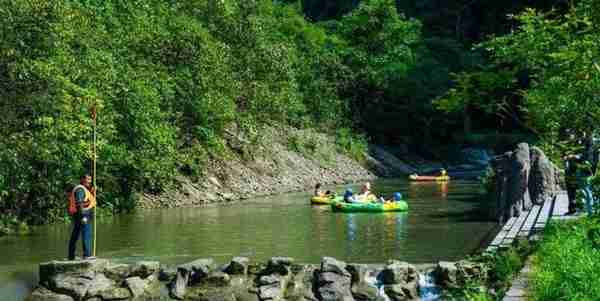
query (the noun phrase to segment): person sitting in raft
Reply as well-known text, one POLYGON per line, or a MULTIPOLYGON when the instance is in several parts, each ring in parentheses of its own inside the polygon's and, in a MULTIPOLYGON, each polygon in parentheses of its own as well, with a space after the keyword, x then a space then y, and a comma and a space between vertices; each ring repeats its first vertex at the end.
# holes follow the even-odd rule
POLYGON ((441 168, 440 171, 440 176, 443 177, 447 176, 447 171, 443 168, 441 168))
POLYGON ((402 199, 402 194, 399 192, 395 192, 393 196, 393 201, 396 202, 400 202, 402 199))
POLYGON ((375 200, 377 199, 375 195, 371 192, 371 187, 370 182, 367 182, 362 186, 361 191, 357 196, 360 200, 366 201, 371 200, 375 200))
POLYGON ((343 199, 345 203, 360 203, 359 199, 358 201, 356 197, 356 196, 353 195, 352 189, 349 188, 345 191, 343 199))
POLYGON ((321 183, 317 183, 315 186, 314 195, 316 197, 328 197, 332 195, 332 192, 328 190, 324 192, 321 189, 321 183))

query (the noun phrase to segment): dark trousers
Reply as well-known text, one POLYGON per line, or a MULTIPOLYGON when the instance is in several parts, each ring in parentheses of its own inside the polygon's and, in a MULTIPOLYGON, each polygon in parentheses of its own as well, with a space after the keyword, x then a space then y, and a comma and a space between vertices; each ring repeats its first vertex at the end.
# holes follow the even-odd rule
POLYGON ((569 202, 568 209, 570 212, 576 210, 576 198, 577 186, 575 186, 567 185, 567 190, 568 200, 569 202))
POLYGON ((86 224, 82 223, 82 217, 80 214, 76 214, 73 218, 72 223, 73 227, 69 244, 68 257, 70 261, 75 259, 76 244, 81 234, 83 249, 83 258, 91 256, 91 223, 93 217, 87 216, 88 220, 86 224))

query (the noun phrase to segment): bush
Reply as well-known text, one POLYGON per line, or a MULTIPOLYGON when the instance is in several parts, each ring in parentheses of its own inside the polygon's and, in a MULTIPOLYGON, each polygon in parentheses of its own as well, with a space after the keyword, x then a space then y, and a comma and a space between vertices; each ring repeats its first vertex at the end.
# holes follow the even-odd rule
POLYGON ((356 160, 361 162, 365 160, 365 155, 368 150, 368 143, 366 137, 363 135, 353 133, 350 129, 346 128, 341 128, 337 130, 336 141, 339 150, 344 152, 356 160))

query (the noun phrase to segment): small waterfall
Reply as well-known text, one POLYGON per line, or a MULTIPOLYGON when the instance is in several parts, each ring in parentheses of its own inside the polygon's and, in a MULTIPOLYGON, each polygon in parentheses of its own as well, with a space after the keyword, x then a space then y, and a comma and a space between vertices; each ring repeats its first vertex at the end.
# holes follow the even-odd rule
MULTIPOLYGON (((441 300, 441 291, 439 287, 435 284, 435 280, 432 271, 428 272, 419 274, 419 296, 421 301, 437 301, 441 300)), ((368 273, 365 278, 365 281, 378 289, 378 295, 381 296, 383 300, 390 301, 389 297, 385 294, 384 289, 383 283, 372 273, 368 273)))
POLYGON ((440 288, 435 284, 435 280, 432 272, 425 273, 421 273, 419 276, 419 292, 421 301, 435 301, 440 300, 441 294, 440 288))
POLYGON ((385 294, 383 284, 378 280, 376 275, 371 273, 368 273, 365 278, 365 281, 371 285, 372 286, 377 288, 378 290, 378 295, 383 298, 382 299, 386 301, 390 301, 389 297, 385 294))

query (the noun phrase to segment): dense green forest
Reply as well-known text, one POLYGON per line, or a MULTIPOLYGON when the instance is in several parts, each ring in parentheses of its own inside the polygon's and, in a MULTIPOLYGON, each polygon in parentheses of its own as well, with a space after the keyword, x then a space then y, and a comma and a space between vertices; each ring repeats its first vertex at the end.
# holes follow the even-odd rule
POLYGON ((585 129, 584 111, 595 115, 599 110, 598 14, 600 1, 446 1, 341 0, 335 1, 206 0, 186 1, 144 0, 80 1, 0 0, 0 177, 0 211, 4 217, 15 216, 36 224, 64 216, 64 186, 90 167, 92 122, 89 107, 97 105, 99 130, 98 174, 102 174, 103 207, 118 210, 134 207, 134 191, 160 192, 167 189, 177 175, 200 176, 204 161, 227 152, 222 133, 234 124, 249 137, 248 150, 264 125, 282 125, 300 128, 315 128, 338 136, 341 149, 357 154, 350 141, 367 139, 376 143, 410 145, 427 157, 437 155, 430 151, 442 145, 462 142, 477 129, 496 141, 499 134, 526 134, 536 137, 551 148, 566 128, 585 129))

